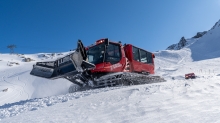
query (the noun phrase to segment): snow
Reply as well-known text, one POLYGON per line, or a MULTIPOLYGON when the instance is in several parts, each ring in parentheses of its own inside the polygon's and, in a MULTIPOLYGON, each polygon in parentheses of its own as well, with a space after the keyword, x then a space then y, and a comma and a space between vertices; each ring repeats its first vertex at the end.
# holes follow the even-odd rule
POLYGON ((167 82, 130 86, 103 88, 72 93, 67 92, 72 83, 64 79, 49 80, 29 75, 33 64, 38 61, 52 61, 69 53, 52 53, 26 54, 0 54, 0 122, 6 123, 9 122, 13 123, 24 122, 58 122, 87 123, 96 123, 100 122, 111 123, 130 123, 163 122, 173 123, 180 122, 191 122, 195 123, 220 122, 220 73, 220 59, 219 40, 220 25, 219 21, 214 28, 208 31, 205 35, 198 39, 192 40, 188 40, 188 45, 180 50, 166 50, 155 52, 155 74, 161 76, 167 80, 167 82), (193 72, 197 75, 196 79, 185 80, 184 75, 193 72), (24 62, 24 58, 30 58, 35 61, 24 62), (6 92, 1 91, 8 88, 6 92))
MULTIPOLYGON (((0 54, 0 57, 13 57, 14 61, 21 63, 20 65, 8 66, 6 64, 5 68, 1 74, 1 89, 8 88, 10 89, 6 92, 0 92, 1 105, 0 108, 0 121, 5 123, 10 122, 67 122, 79 123, 88 122, 93 123, 100 122, 113 123, 129 122, 127 123, 140 122, 196 122, 200 123, 205 122, 216 122, 220 121, 218 117, 220 114, 219 106, 220 96, 220 67, 220 58, 210 59, 199 61, 193 61, 191 57, 191 50, 185 49, 175 51, 162 51, 155 53, 156 57, 155 61, 156 65, 156 73, 164 77, 168 82, 140 85, 136 86, 104 88, 79 92, 71 93, 69 94, 67 90, 71 83, 62 79, 58 80, 48 80, 28 75, 33 65, 36 61, 26 63, 16 56, 7 54, 0 54), (198 79, 188 80, 184 80, 184 73, 194 72, 198 79)), ((32 58, 38 58, 33 56, 32 58)))
MULTIPOLYGON (((220 36, 220 26, 216 26, 215 28, 209 31, 196 42, 194 43, 196 44, 192 45, 189 47, 192 51, 192 58, 196 61, 207 59, 209 59, 219 57, 220 51, 220 47, 219 49, 220 44, 220 40, 219 42, 220 36)), ((219 24, 217 25, 220 25, 220 22, 218 22, 219 24)))

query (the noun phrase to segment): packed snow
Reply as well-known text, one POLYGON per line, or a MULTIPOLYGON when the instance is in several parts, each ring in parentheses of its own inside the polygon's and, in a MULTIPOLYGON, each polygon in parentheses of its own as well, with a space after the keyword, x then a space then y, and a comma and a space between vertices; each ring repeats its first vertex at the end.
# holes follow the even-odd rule
POLYGON ((0 54, 0 121, 5 123, 10 122, 14 123, 23 122, 58 122, 87 123, 96 123, 100 122, 111 123, 130 123, 163 122, 175 123, 178 122, 191 122, 195 123, 220 122, 220 65, 220 57, 219 42, 220 23, 200 38, 189 42, 187 46, 180 50, 166 50, 155 52, 155 73, 168 81, 165 82, 131 86, 113 87, 90 90, 72 93, 67 92, 72 83, 64 79, 50 80, 29 75, 33 65, 38 61, 52 61, 69 53, 44 53, 24 55, 20 54, 0 54), (196 74, 196 79, 191 79, 185 80, 184 75, 193 72, 196 74), (26 62, 25 58, 30 58, 30 62, 26 62))

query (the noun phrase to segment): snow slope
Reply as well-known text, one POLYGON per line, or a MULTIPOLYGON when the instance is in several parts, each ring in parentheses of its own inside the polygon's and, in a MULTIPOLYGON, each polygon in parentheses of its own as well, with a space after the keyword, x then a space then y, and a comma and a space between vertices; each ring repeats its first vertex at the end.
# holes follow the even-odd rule
POLYGON ((215 26, 199 39, 199 40, 189 47, 192 51, 192 57, 195 61, 207 59, 219 57, 220 55, 220 47, 219 49, 220 43, 220 21, 218 21, 215 25, 215 26))
MULTIPOLYGON (((163 83, 150 84, 120 88, 109 88, 69 94, 39 99, 28 100, 24 102, 20 102, 16 104, 8 105, 1 107, 2 118, 2 122, 71 122, 75 123, 94 122, 118 123, 125 122, 131 123, 136 122, 187 122, 196 122, 200 123, 207 122, 216 122, 220 121, 219 114, 220 116, 219 103, 220 77, 213 73, 206 73, 198 72, 199 78, 194 80, 186 80, 178 78, 175 80, 169 80, 163 83)), ((211 63, 219 63, 220 59, 216 59, 211 63)), ((198 63, 203 65, 205 63, 198 63)))
MULTIPOLYGON (((220 67, 220 58, 210 59, 199 61, 193 61, 190 49, 185 48, 177 51, 162 51, 155 53, 156 57, 155 61, 157 74, 163 76, 168 82, 140 85, 136 86, 105 88, 68 94, 65 89, 68 89, 69 83, 63 80, 50 81, 28 75, 34 62, 29 63, 25 63, 13 56, 20 64, 17 66, 6 67, 1 74, 1 88, 9 87, 8 92, 0 92, 1 100, 6 98, 8 104, 3 104, 0 107, 0 121, 5 123, 10 122, 64 122, 83 123, 87 122, 92 123, 100 122, 113 123, 120 123, 124 122, 128 123, 139 122, 196 122, 200 123, 211 122, 220 122, 220 118, 218 117, 220 114, 219 105, 220 97, 220 67), (191 80, 184 80, 184 74, 189 72, 195 72, 197 79, 191 80), (50 90, 52 92, 47 92, 46 90, 50 90), (15 101, 20 99, 24 101, 15 101), (41 92, 45 91, 45 95, 41 92), (43 98, 35 98, 40 96, 43 98)), ((31 55, 36 59, 38 58, 38 55, 31 55)), ((13 57, 11 55, 1 54, 9 57, 13 57)))
MULTIPOLYGON (((32 68, 36 61, 48 61, 53 60, 54 60, 61 55, 56 56, 51 54, 47 54, 41 53, 39 54, 30 55, 12 54, 14 55, 6 54, 0 54, 0 98, 1 98, 0 102, 0 106, 5 104, 6 103, 10 103, 17 102, 21 100, 31 99, 34 98, 38 98, 68 93, 68 89, 71 84, 69 81, 62 79, 53 80, 49 80, 29 75, 32 68), (34 60, 36 60, 34 61, 28 62, 24 62, 25 57, 26 58, 30 58, 34 60), (1 91, 5 89, 8 89, 7 94, 1 91)), ((68 53, 63 53, 66 54, 68 53)))

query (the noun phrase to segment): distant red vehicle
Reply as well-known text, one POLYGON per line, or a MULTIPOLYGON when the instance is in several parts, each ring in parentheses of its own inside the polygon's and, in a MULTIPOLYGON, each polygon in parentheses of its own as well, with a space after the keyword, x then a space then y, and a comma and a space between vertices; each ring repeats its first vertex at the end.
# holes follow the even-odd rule
POLYGON ((185 74, 185 79, 195 79, 196 77, 194 73, 187 73, 189 74, 185 74))

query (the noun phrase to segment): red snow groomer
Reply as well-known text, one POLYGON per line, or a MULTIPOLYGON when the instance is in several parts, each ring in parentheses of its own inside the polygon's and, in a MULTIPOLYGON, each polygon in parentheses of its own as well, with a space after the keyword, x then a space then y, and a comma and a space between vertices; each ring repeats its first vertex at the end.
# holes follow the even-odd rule
POLYGON ((95 42, 95 44, 85 48, 80 40, 78 41, 76 50, 68 55, 58 59, 56 61, 46 62, 38 62, 34 65, 32 70, 30 74, 41 77, 47 78, 49 79, 64 78, 82 87, 88 86, 93 87, 102 87, 109 86, 122 85, 141 84, 148 83, 165 81, 164 79, 158 76, 153 76, 154 72, 154 61, 155 55, 152 53, 145 50, 129 44, 122 45, 121 42, 114 42, 110 41, 106 38, 107 39, 101 39, 95 42))
POLYGON ((195 77, 196 77, 194 73, 187 73, 189 74, 185 74, 185 79, 195 79, 195 77))

